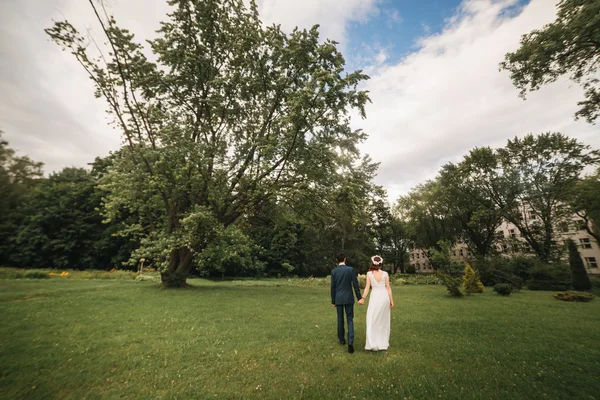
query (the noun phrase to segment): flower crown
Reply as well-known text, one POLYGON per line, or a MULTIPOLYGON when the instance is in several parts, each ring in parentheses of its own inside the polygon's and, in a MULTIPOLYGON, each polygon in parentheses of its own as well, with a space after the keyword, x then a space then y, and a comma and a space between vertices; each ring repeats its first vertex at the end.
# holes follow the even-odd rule
POLYGON ((383 258, 380 256, 376 255, 372 257, 371 260, 373 264, 373 265, 378 266, 382 264, 383 262, 383 258))

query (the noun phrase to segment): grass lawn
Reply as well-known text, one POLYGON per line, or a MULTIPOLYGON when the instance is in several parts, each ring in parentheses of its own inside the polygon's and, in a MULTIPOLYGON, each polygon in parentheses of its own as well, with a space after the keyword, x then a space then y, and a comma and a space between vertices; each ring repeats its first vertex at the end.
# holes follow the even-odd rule
POLYGON ((388 352, 370 353, 364 351, 366 306, 355 306, 356 354, 350 355, 337 343, 335 309, 331 308, 328 287, 266 286, 250 286, 258 282, 226 283, 192 280, 193 289, 161 290, 155 283, 118 280, 6 280, 0 281, 0 398, 11 399, 66 398, 70 399, 99 398, 189 399, 202 398, 286 398, 503 399, 600 399, 600 298, 588 303, 567 303, 552 299, 552 292, 523 292, 502 298, 488 288, 484 294, 462 299, 450 298, 442 286, 401 285, 394 288, 396 307, 392 312, 392 333, 388 352))

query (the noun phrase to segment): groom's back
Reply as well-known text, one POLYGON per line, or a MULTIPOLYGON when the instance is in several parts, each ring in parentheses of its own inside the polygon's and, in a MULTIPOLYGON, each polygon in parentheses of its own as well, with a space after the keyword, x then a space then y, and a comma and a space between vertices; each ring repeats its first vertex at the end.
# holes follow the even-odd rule
POLYGON ((340 265, 333 269, 331 276, 332 282, 335 286, 335 304, 350 304, 354 303, 354 296, 352 292, 352 282, 354 274, 354 271, 352 267, 345 265, 340 265))

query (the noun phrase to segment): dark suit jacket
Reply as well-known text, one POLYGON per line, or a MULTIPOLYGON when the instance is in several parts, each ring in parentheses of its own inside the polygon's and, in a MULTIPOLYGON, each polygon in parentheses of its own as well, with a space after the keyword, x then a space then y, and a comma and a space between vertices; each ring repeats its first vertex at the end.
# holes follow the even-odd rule
POLYGON ((347 304, 354 304, 354 297, 352 291, 353 287, 357 299, 360 300, 361 296, 357 278, 353 268, 346 265, 339 265, 331 271, 331 292, 332 304, 338 305, 347 304))

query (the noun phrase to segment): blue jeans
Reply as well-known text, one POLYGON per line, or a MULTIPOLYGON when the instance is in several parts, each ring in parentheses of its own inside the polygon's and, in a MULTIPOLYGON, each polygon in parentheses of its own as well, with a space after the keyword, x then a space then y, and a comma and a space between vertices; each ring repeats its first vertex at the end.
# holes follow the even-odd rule
POLYGON ((353 311, 353 304, 344 304, 342 305, 336 305, 337 312, 338 332, 338 338, 341 343, 345 343, 344 320, 344 309, 348 326, 348 343, 352 345, 354 340, 353 311))

